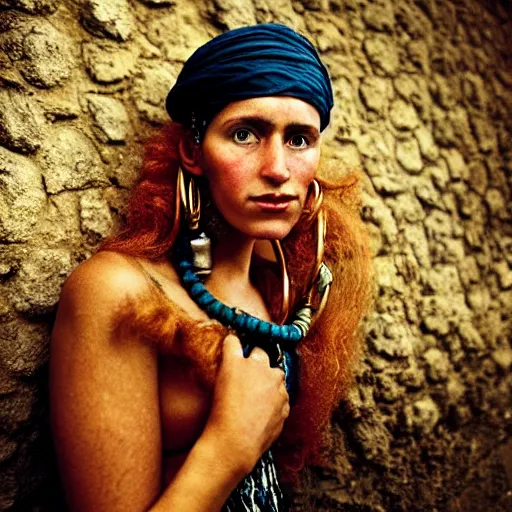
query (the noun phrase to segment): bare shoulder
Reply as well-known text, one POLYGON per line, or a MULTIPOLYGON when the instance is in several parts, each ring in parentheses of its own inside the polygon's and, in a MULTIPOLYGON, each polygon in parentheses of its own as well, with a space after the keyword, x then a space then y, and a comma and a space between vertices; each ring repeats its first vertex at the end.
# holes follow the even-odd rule
POLYGON ((61 331, 61 327, 70 328, 82 331, 89 331, 93 326, 100 330, 107 330, 112 324, 124 304, 130 301, 135 301, 148 291, 150 285, 142 270, 132 258, 118 253, 104 251, 96 254, 78 266, 68 278, 63 287, 60 297, 54 333, 61 331))
POLYGON ((112 303, 120 303, 131 297, 134 297, 144 292, 148 286, 147 280, 139 267, 129 256, 107 251, 103 251, 96 254, 78 266, 67 279, 61 293, 60 303, 68 303, 85 305, 90 301, 112 303))

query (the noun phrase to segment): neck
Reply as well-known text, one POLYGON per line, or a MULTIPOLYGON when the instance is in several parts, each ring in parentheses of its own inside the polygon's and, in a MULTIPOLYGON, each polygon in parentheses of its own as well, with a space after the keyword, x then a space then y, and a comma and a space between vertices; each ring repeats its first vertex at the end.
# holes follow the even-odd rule
POLYGON ((230 282, 234 282, 249 283, 249 271, 255 240, 233 230, 228 235, 223 237, 217 244, 213 253, 213 266, 211 275, 209 281, 215 279, 227 277, 230 282))
POLYGON ((255 243, 255 239, 246 236, 232 229, 228 235, 223 237, 218 243, 213 252, 213 266, 212 271, 205 285, 210 292, 222 302, 231 307, 237 306, 261 318, 268 319, 268 313, 259 293, 251 282, 249 276, 250 265, 255 243))

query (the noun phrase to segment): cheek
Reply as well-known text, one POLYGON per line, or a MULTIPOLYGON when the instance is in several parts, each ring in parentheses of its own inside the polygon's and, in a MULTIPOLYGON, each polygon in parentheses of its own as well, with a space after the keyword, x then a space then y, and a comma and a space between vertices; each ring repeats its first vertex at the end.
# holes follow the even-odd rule
POLYGON ((242 165, 240 159, 230 158, 217 159, 207 162, 206 174, 210 184, 212 195, 215 199, 222 200, 225 204, 226 200, 235 199, 244 189, 246 182, 246 174, 242 165))
POLYGON ((234 164, 234 165, 228 168, 224 168, 223 172, 216 177, 218 183, 225 189, 235 194, 238 191, 242 190, 245 183, 246 182, 243 171, 239 165, 234 164))
POLYGON ((319 164, 319 158, 315 155, 310 156, 312 157, 306 159, 302 159, 296 162, 294 173, 296 181, 305 194, 309 185, 316 176, 319 164))

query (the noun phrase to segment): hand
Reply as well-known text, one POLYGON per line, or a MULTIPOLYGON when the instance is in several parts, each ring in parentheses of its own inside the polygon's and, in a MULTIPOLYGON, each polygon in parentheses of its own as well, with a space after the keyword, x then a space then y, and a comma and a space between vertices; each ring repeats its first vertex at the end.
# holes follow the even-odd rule
POLYGON ((235 335, 228 335, 224 341, 222 361, 215 386, 212 408, 205 432, 212 435, 220 446, 225 445, 226 455, 236 467, 240 467, 245 474, 251 470, 263 452, 267 450, 279 435, 290 410, 288 394, 285 387, 285 376, 282 369, 270 367, 268 355, 260 347, 255 347, 248 358, 244 358, 240 341, 235 335))

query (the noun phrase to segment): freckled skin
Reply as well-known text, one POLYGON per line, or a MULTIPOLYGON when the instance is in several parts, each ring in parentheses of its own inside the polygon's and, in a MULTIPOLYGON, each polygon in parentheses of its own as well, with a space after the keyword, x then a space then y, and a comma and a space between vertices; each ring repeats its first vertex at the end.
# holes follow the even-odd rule
POLYGON ((315 108, 299 99, 288 97, 265 97, 240 101, 230 104, 214 118, 207 130, 200 150, 198 174, 205 173, 210 183, 212 197, 219 211, 232 227, 251 237, 269 239, 276 238, 280 239, 287 235, 299 218, 305 202, 308 188, 317 171, 320 156, 319 115, 315 108), (290 195, 294 197, 286 211, 277 213, 260 210, 253 197, 269 193, 290 195))

